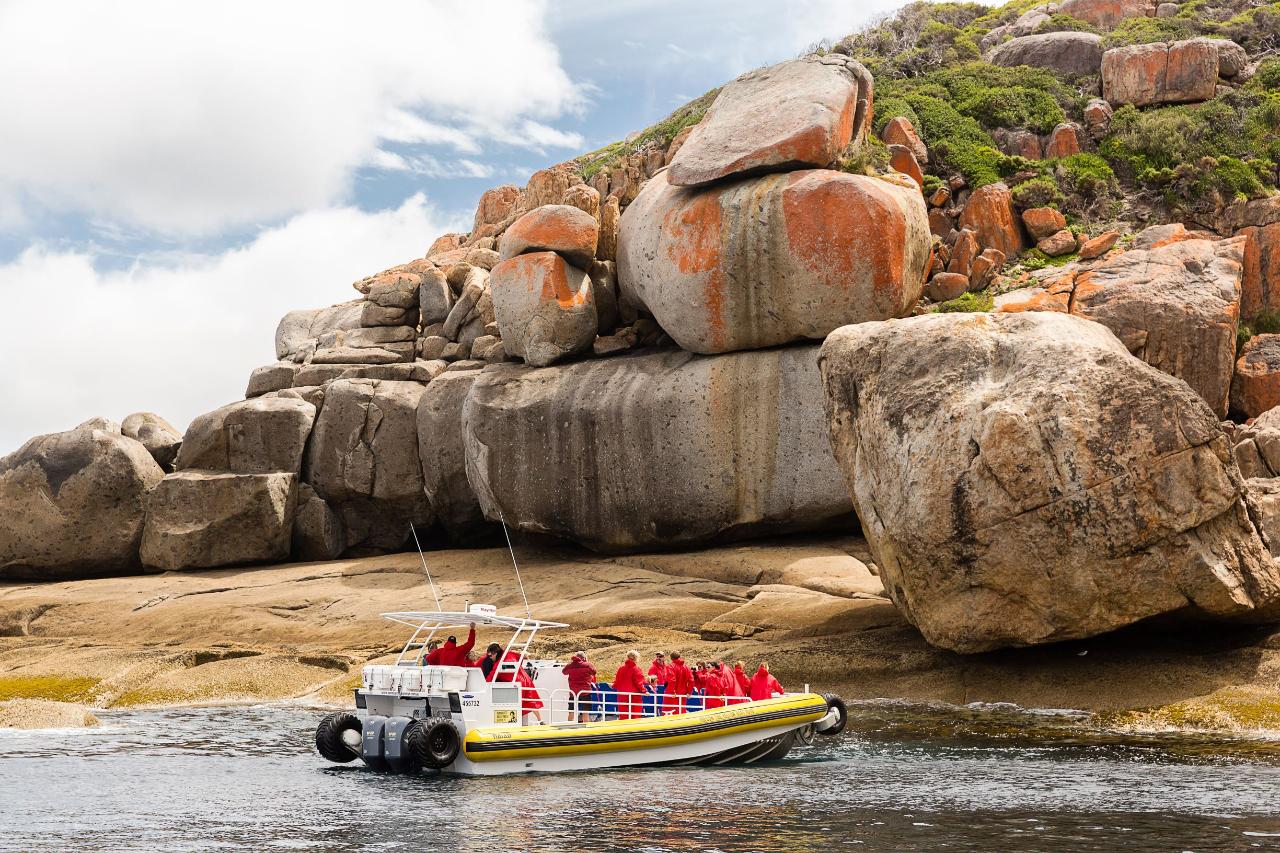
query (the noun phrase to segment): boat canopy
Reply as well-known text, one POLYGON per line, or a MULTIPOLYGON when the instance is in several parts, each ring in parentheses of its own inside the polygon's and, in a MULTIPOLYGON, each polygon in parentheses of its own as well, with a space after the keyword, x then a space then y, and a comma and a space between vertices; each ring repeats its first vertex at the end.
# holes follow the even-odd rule
POLYGON ((414 629, 436 630, 460 628, 467 628, 472 622, 478 626, 487 625, 512 629, 535 630, 569 628, 569 624, 534 619, 528 617, 508 616, 479 612, 451 611, 418 611, 382 613, 382 617, 414 629))

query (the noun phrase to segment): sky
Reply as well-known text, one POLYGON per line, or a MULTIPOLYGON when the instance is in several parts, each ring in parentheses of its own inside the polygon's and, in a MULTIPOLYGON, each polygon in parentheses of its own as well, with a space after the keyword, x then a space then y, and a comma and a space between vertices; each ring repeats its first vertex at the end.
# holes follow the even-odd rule
POLYGON ((469 228, 478 195, 493 185, 525 182, 533 171, 623 138, 743 71, 799 55, 822 38, 838 39, 902 4, 898 1, 652 0, 382 0, 378 3, 131 0, 128 4, 77 0, 0 0, 0 319, 0 454, 11 452, 33 435, 67 429, 96 415, 121 420, 132 411, 155 411, 183 430, 193 416, 242 397, 251 369, 274 361, 273 330, 288 310, 320 307, 353 298, 352 281, 422 255, 438 234, 469 228))

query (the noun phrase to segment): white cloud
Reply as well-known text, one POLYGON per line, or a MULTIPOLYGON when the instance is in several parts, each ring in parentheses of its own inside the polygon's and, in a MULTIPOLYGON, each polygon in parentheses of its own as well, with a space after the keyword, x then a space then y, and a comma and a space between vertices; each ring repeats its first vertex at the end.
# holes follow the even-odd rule
POLYGON ((372 161, 382 140, 449 146, 461 153, 476 154, 485 140, 504 140, 523 122, 546 122, 583 107, 583 90, 568 78, 542 23, 547 11, 543 0, 504 0, 500 9, 470 0, 389 0, 357 6, 335 0, 265 3, 247 0, 200 4, 155 0, 103 3, 92 0, 5 0, 0 8, 0 224, 16 222, 36 208, 115 219, 162 233, 214 233, 227 226, 259 224, 345 199, 355 169, 372 161))
POLYGON ((373 272, 420 256, 435 236, 458 224, 446 221, 418 195, 397 208, 370 213, 347 207, 318 210, 299 215, 280 227, 263 232, 249 244, 218 255, 160 263, 141 262, 126 271, 100 272, 87 253, 50 251, 34 246, 0 269, 0 301, 6 316, 4 370, 0 372, 0 394, 6 412, 0 422, 0 456, 35 434, 67 429, 90 417, 104 415, 118 420, 134 410, 156 411, 182 429, 193 416, 242 396, 251 369, 274 360, 273 334, 278 320, 291 309, 323 306, 358 297, 350 283, 373 272))

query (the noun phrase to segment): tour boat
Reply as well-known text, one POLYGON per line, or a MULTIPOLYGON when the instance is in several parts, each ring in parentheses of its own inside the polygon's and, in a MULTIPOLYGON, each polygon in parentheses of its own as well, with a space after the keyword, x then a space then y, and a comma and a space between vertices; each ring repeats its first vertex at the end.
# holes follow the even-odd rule
POLYGON ((616 693, 603 684, 586 693, 572 694, 560 662, 525 657, 538 632, 569 626, 525 616, 500 616, 490 605, 471 605, 464 611, 383 613, 384 617, 413 630, 395 664, 365 666, 353 710, 328 714, 316 730, 316 749, 327 760, 345 764, 358 758, 374 771, 408 773, 432 770, 461 775, 495 775, 660 765, 749 763, 783 758, 796 743, 809 744, 815 734, 837 735, 847 723, 846 705, 835 694, 789 693, 755 701, 741 697, 714 697, 616 693), (425 665, 427 645, 434 638, 467 629, 471 625, 511 632, 492 683, 478 667, 425 665), (541 703, 544 722, 528 726, 522 711, 533 693, 541 703), (521 671, 531 676, 532 688, 517 683, 521 671))

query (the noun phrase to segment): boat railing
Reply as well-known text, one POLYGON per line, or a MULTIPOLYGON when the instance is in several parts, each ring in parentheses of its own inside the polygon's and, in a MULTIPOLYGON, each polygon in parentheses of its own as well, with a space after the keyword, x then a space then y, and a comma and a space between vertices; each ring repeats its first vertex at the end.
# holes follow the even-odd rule
MULTIPOLYGON (((655 692, 636 693, 615 691, 602 682, 596 689, 576 692, 566 689, 558 689, 551 692, 547 723, 577 723, 583 715, 587 721, 601 721, 659 717, 707 709, 720 708, 752 701, 749 697, 739 696, 708 695, 697 691, 690 694, 666 694, 663 686, 655 692)), ((521 692, 537 693, 526 687, 521 692)))

